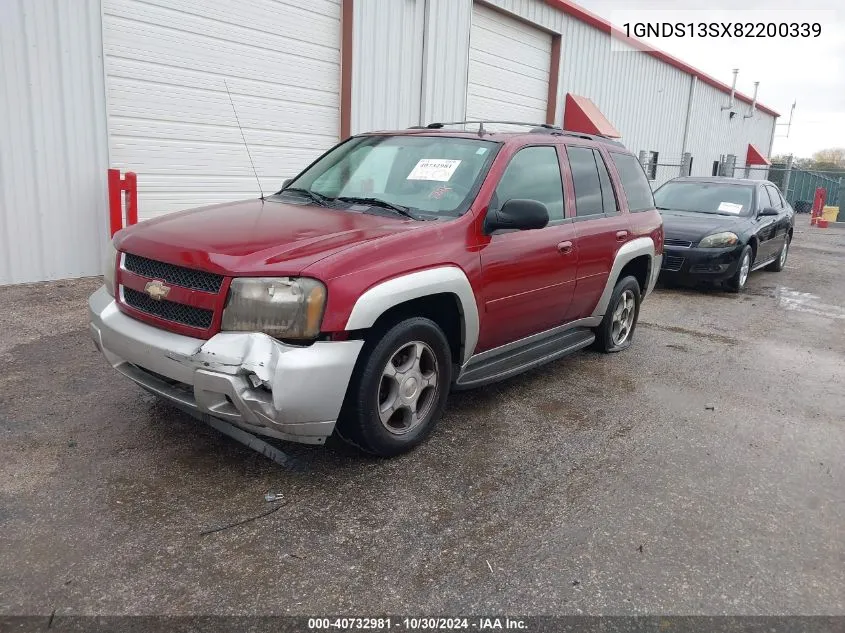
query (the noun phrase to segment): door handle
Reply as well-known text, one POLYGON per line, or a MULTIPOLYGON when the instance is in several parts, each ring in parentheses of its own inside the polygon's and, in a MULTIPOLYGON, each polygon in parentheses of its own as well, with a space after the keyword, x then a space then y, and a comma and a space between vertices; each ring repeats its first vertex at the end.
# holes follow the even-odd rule
POLYGON ((573 243, 570 241, 562 241, 557 246, 558 251, 562 254, 568 254, 572 252, 573 248, 573 243))
POLYGON ((625 241, 625 240, 628 235, 628 231, 626 230, 621 230, 616 232, 616 240, 620 242, 625 241))

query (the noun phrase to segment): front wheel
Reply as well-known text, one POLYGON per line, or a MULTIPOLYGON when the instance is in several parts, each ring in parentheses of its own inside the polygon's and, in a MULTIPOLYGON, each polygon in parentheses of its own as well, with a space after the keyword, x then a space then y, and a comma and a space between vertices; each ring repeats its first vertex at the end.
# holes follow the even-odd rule
POLYGON ((641 292, 639 284, 635 277, 627 276, 618 281, 615 287, 602 322, 595 331, 596 337, 594 348, 605 353, 611 353, 624 350, 631 345, 639 313, 641 298, 641 292))
POLYGON ((743 250, 740 256, 739 263, 737 270, 733 277, 727 283, 727 288, 732 292, 739 293, 744 289, 751 269, 753 258, 753 252, 751 247, 747 245, 743 250))
POLYGON ((433 321, 423 318, 412 318, 400 322, 383 332, 373 332, 373 338, 365 346, 351 381, 337 430, 341 438, 367 452, 384 457, 394 456, 409 450, 423 441, 429 434, 444 411, 451 381, 452 367, 450 347, 444 333, 433 321))

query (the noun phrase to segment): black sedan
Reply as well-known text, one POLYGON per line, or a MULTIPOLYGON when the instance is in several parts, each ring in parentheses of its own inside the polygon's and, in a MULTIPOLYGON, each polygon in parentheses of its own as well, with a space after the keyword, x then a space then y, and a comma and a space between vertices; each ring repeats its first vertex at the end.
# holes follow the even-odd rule
POLYGON ((718 177, 682 177, 667 182, 654 192, 655 202, 664 219, 665 244, 661 275, 663 281, 693 281, 720 282, 736 293, 744 288, 750 272, 764 267, 768 270, 779 271, 784 268, 794 228, 794 211, 774 184, 767 181, 718 177))

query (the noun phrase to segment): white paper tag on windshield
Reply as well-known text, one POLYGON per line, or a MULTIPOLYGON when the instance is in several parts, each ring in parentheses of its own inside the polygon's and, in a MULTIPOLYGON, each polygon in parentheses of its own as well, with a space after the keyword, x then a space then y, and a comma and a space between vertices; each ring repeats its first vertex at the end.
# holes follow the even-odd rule
POLYGON ((740 213, 744 205, 735 203, 727 202, 721 202, 717 210, 719 211, 736 214, 740 213))
POLYGON ((450 180, 452 176, 461 162, 461 160, 444 159, 421 159, 416 165, 407 177, 408 180, 422 180, 446 182, 450 180))

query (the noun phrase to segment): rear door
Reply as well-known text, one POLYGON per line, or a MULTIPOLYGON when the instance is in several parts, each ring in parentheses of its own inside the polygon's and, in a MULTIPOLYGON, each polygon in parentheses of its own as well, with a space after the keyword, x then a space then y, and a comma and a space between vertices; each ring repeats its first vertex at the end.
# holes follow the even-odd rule
POLYGON ((560 165, 555 147, 551 145, 521 147, 511 158, 489 203, 488 210, 498 209, 510 199, 531 199, 541 201, 549 210, 550 222, 544 229, 497 231, 490 235, 482 234, 479 239, 483 289, 484 313, 477 351, 484 351, 552 328, 563 323, 574 290, 577 261, 573 224, 564 218, 564 199, 560 165))
POLYGON ((778 238, 778 219, 785 214, 778 192, 768 185, 763 185, 758 188, 758 201, 757 206, 758 214, 755 220, 755 231, 758 241, 758 251, 755 264, 769 260, 776 256, 782 244, 778 238), (760 216, 758 212, 767 207, 771 207, 779 211, 779 216, 760 216))
POLYGON ((568 212, 574 223, 578 249, 578 264, 574 296, 567 314, 567 321, 591 315, 606 286, 616 253, 621 245, 629 239, 630 227, 627 214, 622 212, 605 160, 600 151, 589 146, 567 145, 562 151, 567 177, 571 184, 573 195, 568 206, 568 212))

